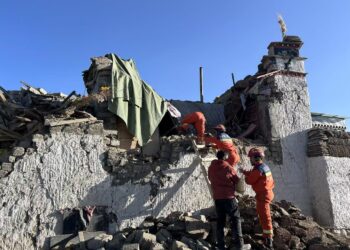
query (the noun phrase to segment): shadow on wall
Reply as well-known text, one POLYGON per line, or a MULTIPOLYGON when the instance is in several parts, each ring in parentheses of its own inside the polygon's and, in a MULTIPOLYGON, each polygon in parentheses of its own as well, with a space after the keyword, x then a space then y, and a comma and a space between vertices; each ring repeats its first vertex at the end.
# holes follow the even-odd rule
MULTIPOLYGON (((161 214, 167 214, 173 211, 174 206, 170 206, 169 211, 164 211, 169 203, 173 198, 182 188, 186 188, 186 183, 199 165, 200 161, 198 157, 192 157, 188 164, 182 165, 178 168, 174 167, 163 171, 163 176, 166 177, 162 184, 153 171, 154 176, 149 183, 145 184, 135 183, 130 182, 117 186, 113 185, 113 176, 110 175, 101 182, 89 189, 86 196, 79 202, 79 207, 93 206, 106 208, 106 213, 111 213, 115 215, 113 220, 108 221, 108 232, 113 233, 126 227, 139 224, 148 216, 152 216, 156 217, 161 214)), ((62 226, 56 226, 55 234, 62 234, 62 226)), ((182 203, 186 203, 186 199, 193 199, 193 196, 183 197, 182 203)), ((178 204, 177 210, 180 210, 182 204, 178 204)))
MULTIPOLYGON (((294 203, 304 211, 302 212, 310 216, 312 212, 311 206, 309 184, 307 149, 306 147, 307 143, 307 130, 291 134, 281 139, 280 140, 280 153, 283 159, 283 163, 281 164, 274 162, 274 151, 272 154, 267 160, 270 165, 275 181, 275 188, 276 200, 286 200, 294 203)), ((270 148, 270 150, 274 150, 274 148, 270 148)))

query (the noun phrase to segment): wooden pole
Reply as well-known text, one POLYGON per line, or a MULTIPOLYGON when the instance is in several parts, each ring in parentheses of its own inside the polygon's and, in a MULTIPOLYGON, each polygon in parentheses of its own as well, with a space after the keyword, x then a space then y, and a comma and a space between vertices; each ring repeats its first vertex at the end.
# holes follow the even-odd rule
POLYGON ((202 103, 204 102, 203 89, 203 67, 201 67, 199 68, 200 78, 200 102, 202 103))

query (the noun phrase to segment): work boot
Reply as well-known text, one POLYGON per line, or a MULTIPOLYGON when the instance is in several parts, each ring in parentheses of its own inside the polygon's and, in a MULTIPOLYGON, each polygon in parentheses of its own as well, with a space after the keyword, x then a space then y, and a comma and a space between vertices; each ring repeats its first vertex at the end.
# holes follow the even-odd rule
POLYGON ((273 249, 273 239, 271 238, 266 238, 265 241, 265 246, 269 248, 269 249, 273 249))

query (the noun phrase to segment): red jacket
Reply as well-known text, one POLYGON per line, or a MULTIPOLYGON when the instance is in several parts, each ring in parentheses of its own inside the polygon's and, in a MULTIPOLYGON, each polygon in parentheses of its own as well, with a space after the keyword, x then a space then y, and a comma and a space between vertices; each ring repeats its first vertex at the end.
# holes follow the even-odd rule
POLYGON ((233 167, 223 160, 213 160, 210 166, 208 171, 208 175, 211 185, 213 192, 213 197, 215 200, 220 199, 231 199, 235 197, 235 185, 239 179, 236 172, 233 167))
POLYGON ((274 187, 274 182, 270 168, 265 164, 264 165, 263 163, 259 165, 254 167, 252 171, 245 171, 243 172, 245 176, 245 182, 250 185, 252 185, 253 190, 257 193, 266 193, 267 191, 271 191, 274 187))

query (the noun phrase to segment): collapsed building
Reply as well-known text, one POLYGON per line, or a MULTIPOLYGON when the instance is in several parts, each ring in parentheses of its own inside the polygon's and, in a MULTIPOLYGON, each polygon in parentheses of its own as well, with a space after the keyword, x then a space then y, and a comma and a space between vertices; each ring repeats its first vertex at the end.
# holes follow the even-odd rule
MULTIPOLYGON (((208 214, 213 204, 203 167, 207 168, 215 154, 209 149, 200 158, 194 147, 191 136, 176 136, 176 124, 181 117, 193 111, 202 111, 207 119, 207 129, 221 122, 227 126, 229 134, 234 137, 242 160, 237 167, 250 168, 246 153, 254 144, 266 149, 266 160, 274 175, 276 200, 287 200, 299 206, 303 214, 314 217, 317 223, 312 222, 303 215, 297 214, 282 221, 307 220, 309 225, 302 234, 290 233, 292 227, 307 222, 295 222, 282 226, 281 217, 293 214, 296 210, 289 205, 285 212, 277 205, 275 218, 279 223, 280 249, 291 247, 292 235, 299 242, 295 248, 300 249, 321 243, 314 238, 323 239, 319 224, 346 236, 350 229, 350 214, 346 207, 350 207, 350 135, 346 131, 343 117, 311 113, 304 64, 305 58, 298 55, 303 42, 297 37, 288 35, 280 42, 273 42, 268 47, 268 55, 263 57, 256 73, 236 83, 212 103, 205 103, 174 100, 165 100, 140 78, 133 60, 124 60, 113 54, 93 58, 90 68, 82 73, 89 96, 82 97, 73 92, 67 96, 60 94, 50 94, 26 84, 21 91, 8 91, 0 88, 0 159, 1 163, 0 176, 0 222, 1 226, 0 245, 5 249, 30 249, 64 247, 70 242, 71 247, 76 247, 85 241, 104 242, 100 247, 108 247, 107 242, 113 241, 140 245, 125 249, 187 249, 210 249, 206 242, 198 241, 192 248, 190 240, 182 240, 182 236, 168 236, 172 239, 169 243, 146 244, 142 233, 127 231, 123 237, 119 232, 138 227, 151 229, 144 224, 148 220, 152 226, 163 224, 157 230, 168 229, 175 222, 170 215, 176 212, 194 211, 195 215, 208 214), (103 231, 109 234, 84 234, 75 235, 77 231, 103 231), (154 218, 168 218, 168 220, 149 220, 150 216, 154 218), (305 233, 310 229, 310 235, 305 233)), ((199 238, 205 240, 210 232, 204 218, 178 215, 176 220, 187 224, 191 221, 206 232, 199 238)), ((329 243, 346 244, 336 236, 327 231, 329 243)), ((244 234, 253 234, 257 231, 248 223, 244 230, 244 234)), ((252 207, 242 207, 247 218, 253 216, 252 207)), ((259 249, 254 237, 250 242, 259 249)), ((188 236, 192 234, 184 228, 188 236)), ((253 194, 248 188, 247 194, 253 194)), ((113 245, 117 249, 124 247, 113 245)))

